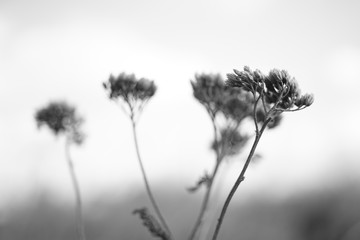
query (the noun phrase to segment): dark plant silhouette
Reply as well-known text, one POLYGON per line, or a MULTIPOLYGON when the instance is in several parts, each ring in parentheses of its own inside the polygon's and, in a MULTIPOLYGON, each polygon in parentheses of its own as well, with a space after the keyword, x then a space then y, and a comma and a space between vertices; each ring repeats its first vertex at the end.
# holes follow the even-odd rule
POLYGON ((45 125, 56 135, 65 135, 66 139, 65 144, 65 152, 68 166, 75 193, 76 201, 77 226, 78 238, 81 240, 86 240, 82 212, 82 203, 80 187, 77 179, 75 171, 73 162, 71 158, 70 151, 70 145, 73 144, 80 145, 84 140, 84 134, 80 131, 80 127, 84 120, 77 115, 74 107, 70 106, 65 102, 51 102, 45 107, 37 111, 35 115, 35 119, 37 123, 38 127, 45 125))
POLYGON ((165 239, 172 239, 172 234, 156 202, 152 192, 150 186, 141 157, 138 144, 136 126, 143 109, 148 101, 155 93, 157 88, 153 81, 143 78, 137 79, 134 74, 129 75, 122 72, 118 77, 110 76, 109 80, 103 84, 104 88, 108 91, 109 98, 119 104, 122 109, 129 117, 131 121, 137 156, 141 170, 147 193, 149 197, 158 218, 159 218, 161 225, 155 220, 146 209, 137 210, 133 213, 139 213, 141 218, 144 222, 144 224, 153 235, 165 239), (165 229, 163 231, 161 227, 165 229))
MULTIPOLYGON (((205 173, 196 184, 195 186, 187 189, 192 192, 198 190, 203 184, 206 188, 206 190, 199 214, 190 235, 189 240, 195 239, 199 234, 205 213, 208 207, 213 183, 219 168, 224 159, 238 154, 247 142, 250 137, 242 132, 240 125, 244 120, 253 117, 252 110, 252 106, 254 101, 250 93, 240 88, 233 88, 226 85, 220 74, 200 74, 195 76, 195 80, 191 82, 194 96, 205 108, 209 115, 212 122, 214 134, 214 139, 211 145, 211 149, 215 151, 216 159, 214 167, 211 174, 205 173)), ((277 117, 272 126, 273 127, 278 125, 281 118, 277 117)), ((258 113, 260 119, 264 114, 259 110, 258 113)))
POLYGON ((248 67, 244 67, 243 71, 234 70, 234 74, 228 74, 227 86, 234 88, 239 89, 251 94, 252 98, 251 105, 253 118, 255 126, 255 139, 246 161, 224 204, 212 238, 213 240, 217 239, 218 234, 226 212, 231 200, 239 185, 245 179, 245 173, 255 152, 255 150, 262 135, 268 125, 273 121, 273 124, 277 124, 279 115, 285 112, 289 112, 301 110, 311 105, 314 100, 313 95, 309 94, 301 95, 300 90, 295 79, 289 75, 287 71, 274 69, 266 76, 259 71, 260 70, 253 71, 248 67))

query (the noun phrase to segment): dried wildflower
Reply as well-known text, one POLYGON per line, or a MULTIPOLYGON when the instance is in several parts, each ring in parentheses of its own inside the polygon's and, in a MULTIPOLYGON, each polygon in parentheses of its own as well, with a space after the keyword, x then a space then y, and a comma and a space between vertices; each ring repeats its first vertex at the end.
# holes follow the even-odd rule
POLYGON ((70 147, 71 143, 80 144, 84 141, 84 135, 79 129, 82 123, 83 123, 83 119, 76 115, 76 111, 74 107, 70 106, 65 102, 51 102, 45 107, 37 111, 35 115, 35 119, 39 128, 43 126, 43 125, 47 125, 49 128, 55 135, 64 134, 66 135, 65 150, 66 157, 69 170, 72 182, 74 189, 76 201, 76 221, 78 236, 78 240, 86 240, 84 225, 82 214, 82 203, 80 190, 80 186, 77 179, 72 159, 70 155, 70 147))
POLYGON ((67 135, 73 142, 77 144, 81 144, 84 139, 84 135, 79 129, 82 123, 83 123, 83 119, 77 116, 75 108, 71 106, 64 102, 51 102, 45 107, 37 111, 35 117, 38 127, 45 125, 47 125, 50 129, 56 135, 63 133, 67 134, 67 135))
POLYGON ((142 209, 137 209, 133 211, 133 214, 139 214, 140 218, 143 222, 143 224, 150 232, 154 237, 158 237, 162 239, 163 240, 168 240, 170 239, 167 234, 161 227, 161 226, 155 218, 148 212, 147 208, 140 208, 142 209))
POLYGON ((146 190, 152 205, 159 220, 162 225, 159 224, 155 218, 148 213, 147 209, 143 209, 135 210, 134 213, 138 213, 143 221, 144 225, 155 235, 163 239, 171 240, 172 236, 171 232, 164 218, 161 213, 159 208, 152 193, 148 179, 143 165, 138 143, 136 125, 137 127, 137 121, 145 105, 150 98, 154 96, 157 88, 153 81, 143 78, 137 79, 134 74, 129 74, 121 73, 118 77, 110 76, 108 82, 103 83, 103 86, 108 93, 110 99, 116 101, 130 118, 132 125, 135 147, 138 160, 145 185, 146 190), (165 231, 161 230, 163 225, 165 231))
POLYGON ((278 114, 284 111, 300 110, 311 105, 314 100, 313 95, 308 94, 302 95, 295 78, 291 77, 287 71, 274 69, 270 71, 267 76, 263 75, 259 70, 251 71, 248 67, 244 67, 244 71, 233 70, 235 74, 228 74, 227 86, 238 87, 253 93, 254 97, 257 92, 263 100, 264 109, 273 109, 272 114, 278 114))
POLYGON ((246 171, 250 163, 254 156, 256 148, 266 127, 275 127, 281 119, 280 114, 286 111, 295 111, 303 109, 311 105, 314 100, 313 95, 308 94, 302 95, 295 79, 289 75, 287 71, 274 69, 266 76, 262 74, 258 69, 254 72, 245 66, 243 71, 234 70, 234 74, 228 74, 227 86, 239 88, 252 93, 253 97, 253 115, 255 126, 255 139, 245 163, 239 175, 226 199, 220 214, 212 239, 216 240, 226 212, 232 198, 241 182, 244 181, 246 171), (261 122, 261 128, 259 125, 261 122))
POLYGON ((108 82, 103 83, 104 88, 108 91, 109 97, 110 99, 115 100, 122 99, 126 103, 129 108, 127 111, 127 114, 133 117, 137 113, 141 112, 145 104, 156 92, 157 88, 153 81, 143 78, 137 79, 133 73, 129 75, 125 73, 121 73, 117 78, 112 75, 110 75, 108 82))
MULTIPOLYGON (((209 202, 210 195, 214 180, 220 165, 224 158, 239 153, 241 149, 247 141, 248 137, 241 134, 238 129, 242 121, 247 118, 252 116, 252 106, 254 102, 252 95, 243 89, 235 88, 226 85, 220 74, 197 74, 191 83, 193 90, 194 97, 205 107, 212 121, 214 132, 214 138, 211 147, 216 153, 216 162, 211 174, 206 174, 198 180, 194 187, 190 188, 190 192, 194 192, 202 186, 206 185, 206 190, 200 212, 190 235, 189 239, 193 240, 202 224, 203 218, 209 202)), ((257 72, 254 81, 258 81, 262 76, 257 72)))

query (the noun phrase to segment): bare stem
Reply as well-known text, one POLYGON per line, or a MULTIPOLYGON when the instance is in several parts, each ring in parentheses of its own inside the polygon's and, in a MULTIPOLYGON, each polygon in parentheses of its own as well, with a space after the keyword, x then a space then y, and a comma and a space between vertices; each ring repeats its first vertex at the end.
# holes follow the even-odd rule
POLYGON ((272 119, 268 118, 264 123, 261 128, 260 131, 256 133, 256 136, 253 144, 247 159, 244 165, 242 170, 234 184, 224 204, 219 218, 216 227, 215 231, 213 235, 212 240, 216 240, 221 226, 228 207, 232 198, 241 182, 245 179, 245 173, 251 160, 253 156, 259 141, 267 125, 270 121, 272 119))
POLYGON ((85 234, 83 217, 82 208, 82 203, 80 191, 80 187, 77 180, 74 168, 74 165, 70 155, 70 141, 67 136, 65 146, 65 149, 66 157, 69 170, 75 194, 76 200, 76 215, 77 215, 76 219, 78 238, 80 240, 86 240, 86 236, 85 234))
POLYGON ((131 115, 132 125, 133 133, 134 137, 134 141, 137 155, 141 170, 146 189, 148 195, 155 211, 160 221, 167 232, 169 236, 169 239, 173 239, 172 234, 162 214, 161 213, 159 208, 152 193, 146 174, 142 161, 139 149, 137 137, 136 127, 136 123, 133 117, 133 115, 131 115))
POLYGON ((200 210, 199 214, 195 223, 192 231, 190 235, 189 240, 193 240, 195 238, 196 234, 200 229, 203 221, 204 215, 206 211, 208 206, 212 188, 214 180, 216 175, 222 158, 220 153, 218 143, 219 145, 219 140, 217 128, 215 120, 215 118, 211 113, 210 115, 212 122, 214 134, 215 143, 216 149, 215 147, 216 155, 216 161, 215 166, 211 175, 211 177, 206 189, 206 191, 200 210))

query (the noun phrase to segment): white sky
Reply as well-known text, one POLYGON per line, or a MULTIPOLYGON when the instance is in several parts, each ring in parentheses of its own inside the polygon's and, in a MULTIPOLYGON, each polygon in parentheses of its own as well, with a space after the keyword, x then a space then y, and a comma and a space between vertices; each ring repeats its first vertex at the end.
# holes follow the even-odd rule
MULTIPOLYGON (((258 150, 265 158, 247 173, 247 185, 281 193, 307 188, 312 185, 329 186, 347 176, 360 175, 359 124, 360 118, 358 92, 360 88, 360 1, 287 1, 283 0, 207 1, 132 0, 128 1, 89 1, 1 0, 0 5, 0 193, 0 203, 16 200, 43 186, 61 194, 70 192, 70 183, 63 152, 63 140, 54 138, 45 128, 38 132, 33 118, 35 110, 53 100, 66 100, 77 107, 86 120, 84 127, 88 137, 84 145, 72 151, 85 197, 115 186, 120 194, 127 191, 135 184, 142 184, 132 140, 130 122, 117 106, 108 100, 101 84, 111 73, 116 75, 123 71, 156 80, 158 91, 147 107, 140 121, 139 130, 140 145, 146 168, 153 185, 179 183, 179 191, 196 181, 199 175, 212 166, 214 159, 208 148, 213 132, 206 111, 193 99, 189 81, 195 73, 208 72, 225 74, 245 65, 267 72, 273 68, 287 69, 297 79, 303 91, 315 93, 315 102, 312 107, 301 112, 287 114, 278 130, 265 133, 258 150)), ((241 166, 238 160, 229 166, 226 181, 232 181, 241 166)))

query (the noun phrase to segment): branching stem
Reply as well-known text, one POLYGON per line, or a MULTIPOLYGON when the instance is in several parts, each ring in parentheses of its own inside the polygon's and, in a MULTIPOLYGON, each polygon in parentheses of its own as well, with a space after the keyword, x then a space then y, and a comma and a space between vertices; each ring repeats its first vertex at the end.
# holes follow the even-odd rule
POLYGON ((85 234, 83 217, 82 208, 82 203, 80 189, 76 176, 73 162, 70 155, 70 141, 71 141, 67 136, 65 146, 65 152, 68 166, 74 190, 76 199, 76 221, 78 237, 79 240, 86 240, 86 236, 85 234))
POLYGON ((216 240, 221 226, 228 207, 232 198, 241 182, 245 179, 245 173, 252 158, 254 154, 259 141, 268 123, 270 122, 271 118, 268 118, 264 123, 261 128, 259 132, 256 133, 255 139, 247 159, 243 167, 241 172, 238 177, 229 194, 224 204, 219 218, 216 227, 215 231, 213 235, 212 240, 216 240))

